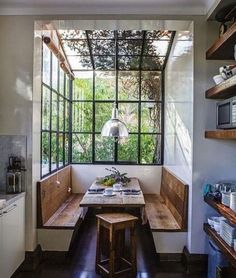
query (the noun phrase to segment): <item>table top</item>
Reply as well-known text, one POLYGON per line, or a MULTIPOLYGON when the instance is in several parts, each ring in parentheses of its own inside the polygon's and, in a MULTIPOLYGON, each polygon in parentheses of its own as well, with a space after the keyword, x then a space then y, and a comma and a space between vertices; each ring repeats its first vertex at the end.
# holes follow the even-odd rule
MULTIPOLYGON (((143 207, 145 206, 145 202, 144 197, 142 191, 140 191, 140 194, 136 195, 126 195, 122 192, 115 192, 115 196, 104 196, 103 194, 99 193, 92 193, 92 194, 87 191, 84 196, 80 203, 81 208, 82 207, 143 207)), ((128 184, 124 186, 124 189, 130 189, 141 190, 140 187, 139 182, 137 178, 131 178, 131 180, 128 184)), ((90 187, 90 189, 92 189, 107 188, 107 187, 103 185, 98 183, 95 181, 90 187)))

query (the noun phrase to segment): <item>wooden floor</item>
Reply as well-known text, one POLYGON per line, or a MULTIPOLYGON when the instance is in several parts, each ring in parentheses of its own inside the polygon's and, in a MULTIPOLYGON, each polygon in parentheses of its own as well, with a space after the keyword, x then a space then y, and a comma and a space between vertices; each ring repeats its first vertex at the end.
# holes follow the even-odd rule
MULTIPOLYGON (((100 276, 95 273, 94 268, 96 244, 96 225, 95 216, 93 213, 89 213, 82 225, 73 254, 70 258, 62 261, 44 259, 38 268, 33 272, 22 272, 13 277, 22 278, 49 278, 53 277, 62 278, 95 278, 100 276)), ((137 228, 137 261, 138 271, 137 278, 178 278, 187 277, 184 272, 182 266, 175 263, 169 263, 161 265, 159 264, 151 234, 150 227, 138 225, 137 228)), ((198 275, 193 277, 198 278, 198 275)), ((203 278, 201 275, 199 278, 203 278)))

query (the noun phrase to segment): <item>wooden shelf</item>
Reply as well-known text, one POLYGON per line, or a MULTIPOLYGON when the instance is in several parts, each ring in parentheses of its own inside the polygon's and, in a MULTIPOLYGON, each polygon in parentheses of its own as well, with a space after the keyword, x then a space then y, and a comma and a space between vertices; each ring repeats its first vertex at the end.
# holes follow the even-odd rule
POLYGON ((227 219, 231 224, 236 225, 236 213, 228 207, 219 202, 217 202, 207 197, 204 197, 204 201, 210 206, 216 210, 219 213, 227 219))
POLYGON ((206 55, 206 59, 211 60, 234 60, 234 46, 236 42, 236 21, 225 33, 224 35, 217 39, 213 45, 207 50, 206 55))
POLYGON ((236 139, 236 129, 231 129, 227 130, 219 130, 209 131, 205 131, 205 138, 210 139, 221 139, 232 140, 236 139))
POLYGON ((211 88, 206 91, 205 96, 206 98, 211 99, 225 99, 234 96, 236 96, 236 75, 211 88))
POLYGON ((229 260, 234 267, 236 267, 236 253, 233 248, 230 247, 213 229, 211 229, 210 225, 206 223, 204 223, 204 230, 211 238, 214 242, 221 250, 229 260))

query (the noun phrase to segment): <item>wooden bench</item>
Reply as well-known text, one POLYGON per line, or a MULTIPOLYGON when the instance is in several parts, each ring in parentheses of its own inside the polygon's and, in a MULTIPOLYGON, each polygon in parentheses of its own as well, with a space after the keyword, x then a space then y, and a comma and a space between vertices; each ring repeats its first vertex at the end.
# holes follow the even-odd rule
POLYGON ((67 166, 58 172, 58 174, 54 174, 47 177, 37 183, 37 227, 40 229, 74 229, 82 222, 83 216, 83 210, 80 206, 80 202, 84 194, 75 194, 71 192, 71 167, 67 166), (57 177, 60 182, 58 185, 57 181, 57 177))
POLYGON ((146 213, 150 227, 152 231, 167 232, 180 232, 187 231, 188 202, 188 185, 186 184, 170 172, 170 171, 163 167, 162 172, 162 179, 161 184, 160 195, 154 194, 145 194, 145 207, 146 213))

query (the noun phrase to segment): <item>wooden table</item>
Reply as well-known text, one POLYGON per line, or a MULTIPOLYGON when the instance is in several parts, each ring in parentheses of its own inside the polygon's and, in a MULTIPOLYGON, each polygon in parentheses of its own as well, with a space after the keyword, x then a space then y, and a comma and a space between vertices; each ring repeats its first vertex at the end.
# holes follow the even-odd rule
MULTIPOLYGON (((131 181, 126 185, 125 185, 124 189, 131 189, 140 190, 140 194, 136 195, 125 195, 124 193, 120 192, 116 192, 116 195, 111 197, 112 196, 104 196, 103 194, 99 193, 90 193, 87 191, 84 196, 80 203, 81 208, 82 207, 108 207, 115 208, 113 207, 124 208, 133 207, 144 208, 145 204, 145 202, 143 194, 140 187, 139 182, 137 178, 131 178, 131 181)), ((95 182, 91 185, 90 189, 106 188, 107 187, 101 184, 95 182)))

